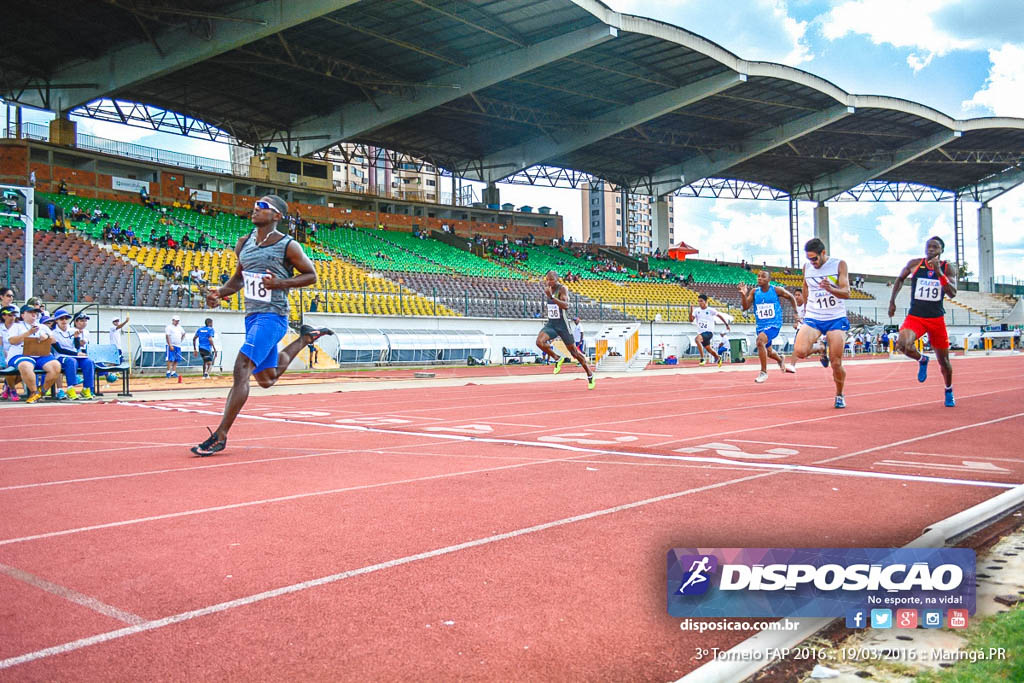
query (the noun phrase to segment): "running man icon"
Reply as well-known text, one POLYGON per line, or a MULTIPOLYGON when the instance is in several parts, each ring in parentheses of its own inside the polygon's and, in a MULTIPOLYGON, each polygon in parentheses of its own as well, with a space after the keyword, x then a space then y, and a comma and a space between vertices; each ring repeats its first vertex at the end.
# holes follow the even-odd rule
POLYGON ((698 559, 694 559, 688 570, 689 575, 679 588, 678 594, 685 595, 701 594, 707 591, 709 585, 703 585, 709 583, 709 575, 715 571, 717 563, 716 557, 709 555, 702 555, 698 559))

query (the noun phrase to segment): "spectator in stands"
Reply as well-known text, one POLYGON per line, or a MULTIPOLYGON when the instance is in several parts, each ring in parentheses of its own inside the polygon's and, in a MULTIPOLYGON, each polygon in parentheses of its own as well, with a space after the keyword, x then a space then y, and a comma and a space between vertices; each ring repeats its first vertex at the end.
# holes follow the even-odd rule
POLYGON ((56 357, 60 363, 67 381, 67 387, 66 396, 73 400, 81 399, 86 400, 93 398, 93 394, 95 378, 95 367, 92 360, 88 358, 87 353, 75 344, 76 337, 81 336, 81 332, 71 327, 70 323, 72 316, 68 311, 61 309, 56 311, 53 317, 56 322, 54 333, 55 342, 53 346, 56 357), (80 371, 83 377, 81 393, 77 388, 77 377, 80 371))
MULTIPOLYGON (((18 313, 17 308, 9 304, 4 304, 0 309, 0 355, 0 367, 6 367, 6 360, 8 356, 10 331, 14 326, 18 313)), ((16 387, 18 379, 17 375, 6 376, 0 399, 15 401, 21 400, 16 387)), ((5 295, 0 293, 0 300, 6 300, 5 295)), ((2 288, 9 292, 10 288, 2 288)))
POLYGON ((47 310, 45 305, 42 301, 40 297, 34 296, 29 298, 26 303, 39 309, 40 311, 41 317, 49 316, 48 310, 47 310))
POLYGON ((227 272, 223 272, 220 278, 220 282, 222 286, 226 284, 230 278, 227 272))
POLYGON ((165 277, 169 280, 174 277, 174 263, 168 262, 163 265, 161 269, 165 277))
POLYGON ((68 195, 68 189, 66 181, 63 179, 61 179, 58 189, 58 193, 62 195, 68 195))
POLYGON ((45 342, 52 339, 52 332, 47 328, 38 324, 37 320, 42 310, 36 305, 27 303, 21 307, 21 320, 15 323, 9 330, 7 364, 17 369, 29 393, 26 403, 35 403, 56 383, 61 371, 60 364, 49 351, 48 346, 39 346, 33 349, 24 349, 28 340, 45 342), (45 371, 44 385, 41 390, 37 387, 35 376, 36 370, 45 371))
POLYGON ((5 307, 13 307, 15 293, 13 289, 9 287, 0 287, 0 306, 5 307))
POLYGON ((201 268, 197 265, 190 273, 190 278, 192 283, 201 286, 205 286, 207 283, 205 270, 201 268))
POLYGON ((165 327, 167 378, 173 378, 178 377, 177 369, 178 363, 182 360, 181 349, 181 345, 185 335, 184 329, 180 324, 180 318, 176 315, 172 316, 170 324, 165 327))
MULTIPOLYGON (((129 322, 130 318, 127 314, 123 321, 118 317, 114 317, 111 321, 111 326, 108 333, 108 343, 115 346, 118 349, 122 362, 124 358, 123 329, 129 322)), ((80 312, 75 318, 75 324, 81 320, 88 321, 90 317, 80 312)))
POLYGON ((309 307, 309 312, 318 312, 320 303, 319 296, 318 294, 314 294, 309 307))
POLYGON ((172 237, 168 233, 166 244, 167 249, 178 249, 179 245, 177 241, 172 237))
POLYGON ((73 341, 76 350, 86 353, 89 342, 87 326, 89 316, 82 311, 74 315, 72 322, 72 327, 74 328, 73 341))
POLYGON ((195 246, 199 250, 207 250, 209 246, 204 232, 200 234, 195 246))

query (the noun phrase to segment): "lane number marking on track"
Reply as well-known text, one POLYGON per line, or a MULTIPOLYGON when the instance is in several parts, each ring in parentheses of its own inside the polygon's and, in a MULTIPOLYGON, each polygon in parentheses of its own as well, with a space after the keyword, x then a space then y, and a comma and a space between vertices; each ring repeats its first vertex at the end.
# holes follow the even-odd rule
POLYGON ((896 460, 883 460, 875 463, 875 465, 937 469, 965 472, 1002 473, 1009 473, 1011 470, 997 466, 990 462, 984 461, 978 461, 962 460, 962 465, 945 464, 930 462, 898 461, 896 460))
POLYGON ((558 435, 540 436, 537 441, 556 443, 570 443, 586 445, 613 445, 637 441, 639 437, 631 435, 625 435, 609 437, 602 434, 597 437, 591 432, 572 432, 558 435))
POLYGON ((464 425, 440 426, 429 426, 424 428, 424 431, 439 432, 449 432, 473 435, 488 434, 493 433, 493 429, 490 425, 484 424, 466 424, 464 425))
POLYGON ((786 448, 772 448, 763 453, 751 453, 743 451, 736 445, 725 443, 713 442, 697 446, 681 448, 674 451, 678 453, 695 454, 707 451, 712 451, 719 455, 724 457, 760 460, 770 460, 779 459, 798 454, 798 450, 786 448))

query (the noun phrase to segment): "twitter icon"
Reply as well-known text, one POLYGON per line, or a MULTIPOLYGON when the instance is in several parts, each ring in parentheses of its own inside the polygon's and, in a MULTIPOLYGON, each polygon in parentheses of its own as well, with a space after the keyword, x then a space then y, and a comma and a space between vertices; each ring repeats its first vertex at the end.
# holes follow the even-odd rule
POLYGON ((889 609, 871 609, 871 624, 872 628, 892 628, 892 611, 889 609))

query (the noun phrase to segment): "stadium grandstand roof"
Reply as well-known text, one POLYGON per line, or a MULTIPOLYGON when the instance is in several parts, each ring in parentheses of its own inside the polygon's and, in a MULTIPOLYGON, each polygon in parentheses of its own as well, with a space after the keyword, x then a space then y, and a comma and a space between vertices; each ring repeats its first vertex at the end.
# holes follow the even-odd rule
POLYGON ((890 97, 851 94, 807 72, 773 63, 745 61, 713 43, 674 25, 615 12, 597 0, 331 0, 222 2, 217 0, 112 0, 102 3, 39 0, 19 6, 17 31, 8 31, 0 60, 0 96, 9 101, 65 112, 102 98, 155 106, 206 122, 251 145, 279 144, 307 155, 345 140, 414 154, 465 177, 489 182, 506 179, 536 167, 566 169, 657 196, 708 178, 723 178, 774 188, 795 198, 823 201, 871 181, 933 187, 979 201, 990 200, 1024 181, 1024 118, 955 119, 921 104, 890 97))

